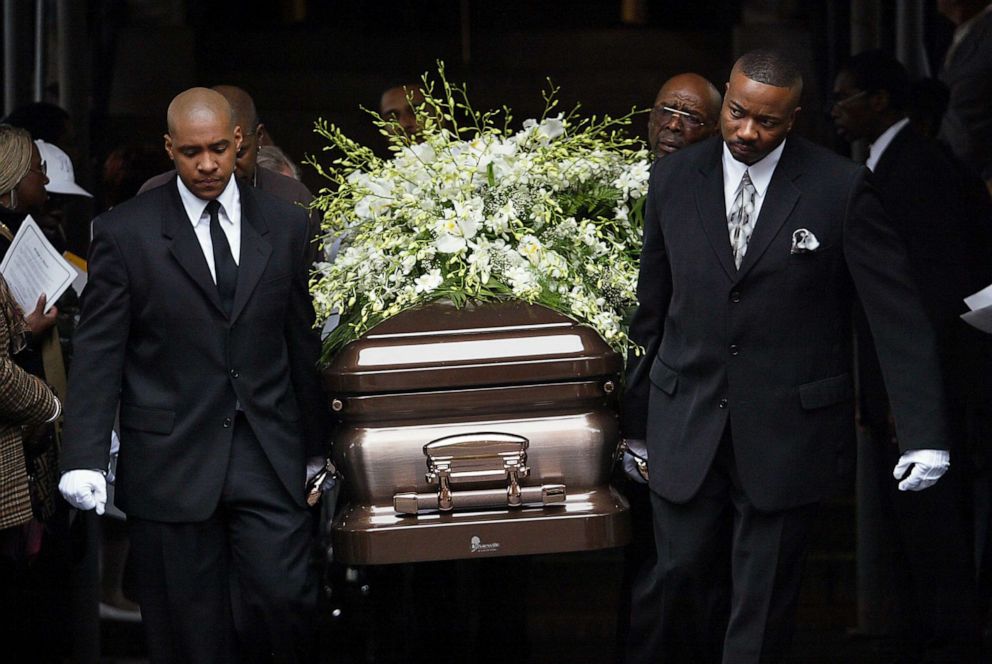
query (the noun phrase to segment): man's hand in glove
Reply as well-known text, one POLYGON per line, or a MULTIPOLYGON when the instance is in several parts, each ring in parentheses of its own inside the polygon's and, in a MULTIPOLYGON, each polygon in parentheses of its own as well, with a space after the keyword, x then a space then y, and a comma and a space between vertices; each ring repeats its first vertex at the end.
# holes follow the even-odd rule
POLYGON ((898 487, 902 491, 920 491, 933 485, 949 468, 949 452, 945 450, 918 449, 920 450, 910 450, 902 454, 893 472, 895 479, 899 480, 906 475, 907 470, 911 470, 909 475, 900 481, 898 487))
POLYGON ((103 515, 107 498, 106 480, 103 474, 98 471, 83 469, 66 471, 61 477, 59 484, 59 491, 68 503, 77 509, 82 510, 95 509, 98 515, 103 515))

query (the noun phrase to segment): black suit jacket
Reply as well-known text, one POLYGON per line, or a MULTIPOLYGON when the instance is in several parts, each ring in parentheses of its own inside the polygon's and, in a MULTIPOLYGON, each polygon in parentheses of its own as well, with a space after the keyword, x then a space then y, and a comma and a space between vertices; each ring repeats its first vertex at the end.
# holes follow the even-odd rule
MULTIPOLYGON (((905 126, 894 137, 876 165, 873 179, 884 205, 906 247, 911 272, 920 292, 926 312, 937 331, 938 347, 950 402, 955 441, 964 442, 967 432, 962 428, 967 424, 975 444, 992 429, 990 387, 992 370, 989 338, 959 319, 967 309, 962 299, 992 282, 992 206, 983 183, 935 142, 918 134, 911 126, 905 126)), ((861 316, 858 317, 858 356, 862 423, 876 427, 887 426, 887 398, 871 339, 861 316)))
POLYGON ((878 347, 905 448, 947 448, 944 405, 932 332, 909 274, 905 252, 869 182, 868 170, 797 137, 789 137, 772 179, 740 270, 734 266, 727 227, 721 158, 722 142, 718 136, 672 154, 655 165, 650 184, 638 289, 639 305, 630 334, 647 352, 630 363, 624 403, 624 434, 629 438, 646 437, 651 467, 650 487, 671 502, 691 500, 705 477, 729 420, 738 471, 746 494, 759 509, 782 509, 818 501, 835 481, 841 449, 852 441, 854 424, 850 313, 855 292, 864 303, 878 347), (812 231, 821 245, 811 253, 790 253, 795 230, 812 231))
POLYGON ((327 417, 316 365, 320 346, 307 287, 307 267, 301 258, 308 239, 306 211, 239 183, 242 207, 241 244, 237 288, 230 319, 224 313, 205 259, 173 182, 118 206, 95 220, 89 259, 89 280, 83 295, 81 319, 74 340, 75 351, 67 403, 62 469, 106 467, 111 428, 120 402, 121 447, 117 470, 117 501, 122 510, 137 517, 166 522, 198 521, 207 518, 217 506, 226 471, 238 403, 282 482, 299 505, 304 503, 305 458, 326 453, 327 417))

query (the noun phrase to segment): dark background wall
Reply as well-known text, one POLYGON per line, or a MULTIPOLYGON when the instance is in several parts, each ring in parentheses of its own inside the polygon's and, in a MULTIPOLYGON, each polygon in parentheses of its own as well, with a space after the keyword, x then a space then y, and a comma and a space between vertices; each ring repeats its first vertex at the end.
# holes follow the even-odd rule
MULTIPOLYGON (((193 85, 237 84, 250 91, 275 141, 297 161, 323 147, 311 128, 318 117, 338 124, 351 137, 380 149, 384 146, 361 107, 376 109, 382 89, 436 71, 437 59, 446 62, 450 81, 468 83, 473 104, 482 110, 509 104, 518 123, 541 112, 548 77, 560 87, 561 108, 568 109, 581 101, 585 113, 618 115, 650 106, 657 90, 667 77, 683 71, 698 71, 722 89, 735 56, 753 47, 770 45, 789 51, 802 64, 807 82, 798 131, 829 146, 836 143, 823 109, 838 63, 852 51, 877 45, 893 47, 900 28, 897 9, 911 4, 924 18, 911 37, 936 61, 949 37, 950 25, 936 14, 933 0, 806 0, 587 0, 282 0, 264 1, 123 0, 4 0, 5 109, 40 95, 31 85, 36 70, 35 27, 41 25, 41 97, 65 106, 75 118, 77 179, 100 195, 99 166, 114 146, 142 142, 161 146, 166 106, 175 94, 193 85)), ((322 185, 317 175, 304 168, 304 181, 314 190, 322 185)), ((638 117, 631 131, 643 136, 647 116, 638 117)))

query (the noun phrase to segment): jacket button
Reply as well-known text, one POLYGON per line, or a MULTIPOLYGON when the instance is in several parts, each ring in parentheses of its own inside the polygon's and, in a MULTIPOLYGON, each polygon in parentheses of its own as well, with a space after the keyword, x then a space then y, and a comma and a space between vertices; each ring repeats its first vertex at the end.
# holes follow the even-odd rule
POLYGON ((728 400, 725 398, 720 400, 719 404, 719 408, 724 409, 728 407, 728 400))
POLYGON ((740 291, 732 291, 730 295, 730 298, 733 303, 739 303, 741 299, 741 295, 740 291))
POLYGON ((739 347, 735 344, 731 344, 729 347, 729 351, 732 356, 737 356, 739 353, 739 347))
POLYGON ((229 417, 224 419, 223 423, 223 427, 226 428, 230 428, 232 425, 232 419, 229 417))
POLYGON ((234 369, 231 369, 229 373, 231 377, 236 379, 239 378, 239 374, 238 370, 234 369))

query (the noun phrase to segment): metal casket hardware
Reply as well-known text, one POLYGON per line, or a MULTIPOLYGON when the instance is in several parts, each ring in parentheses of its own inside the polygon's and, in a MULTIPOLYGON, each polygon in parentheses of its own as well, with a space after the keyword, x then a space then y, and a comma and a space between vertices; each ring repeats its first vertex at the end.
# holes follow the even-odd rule
POLYGON ((394 495, 394 508, 397 513, 414 515, 422 511, 434 511, 449 512, 454 510, 517 507, 529 504, 546 505, 564 502, 566 498, 566 487, 562 484, 548 484, 536 487, 521 487, 520 480, 529 476, 530 470, 526 464, 529 441, 525 437, 503 433, 473 433, 443 437, 426 444, 423 449, 427 464, 426 480, 438 486, 436 493, 403 492, 394 495), (453 485, 457 483, 476 483, 488 481, 504 481, 506 487, 456 491, 453 485))

